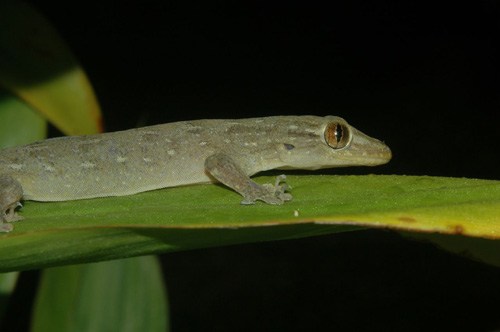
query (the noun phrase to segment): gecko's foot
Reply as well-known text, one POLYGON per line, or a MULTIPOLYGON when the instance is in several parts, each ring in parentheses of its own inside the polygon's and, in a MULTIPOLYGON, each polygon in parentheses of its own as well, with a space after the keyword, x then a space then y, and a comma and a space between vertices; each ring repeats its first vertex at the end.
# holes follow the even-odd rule
POLYGON ((245 199, 241 201, 241 204, 254 204, 256 200, 260 200, 266 203, 274 205, 283 205, 287 201, 292 201, 292 195, 284 191, 293 189, 290 185, 286 184, 281 184, 281 180, 282 181, 286 179, 286 175, 281 175, 277 177, 274 185, 270 184, 265 184, 260 187, 259 194, 252 197, 245 197, 245 199))
POLYGON ((22 207, 21 203, 19 202, 15 202, 5 211, 1 211, 0 214, 0 233, 7 233, 13 231, 13 225, 9 223, 24 220, 24 217, 17 215, 16 208, 18 207, 22 207))
POLYGON ((5 220, 7 222, 15 222, 24 220, 25 218, 21 216, 17 215, 17 213, 10 216, 8 214, 7 217, 5 220))
POLYGON ((13 227, 11 224, 7 224, 6 222, 13 222, 25 219, 22 217, 17 215, 16 209, 21 206, 20 200, 21 200, 23 195, 23 191, 21 186, 19 182, 9 175, 0 175, 0 232, 8 232, 12 231, 13 227))
POLYGON ((22 204, 19 202, 15 202, 7 211, 7 213, 3 215, 5 221, 8 222, 14 222, 24 220, 24 217, 18 215, 16 211, 16 210, 18 207, 22 207, 22 204))
POLYGON ((0 233, 7 233, 12 231, 13 230, 13 226, 12 224, 8 224, 0 221, 0 233))

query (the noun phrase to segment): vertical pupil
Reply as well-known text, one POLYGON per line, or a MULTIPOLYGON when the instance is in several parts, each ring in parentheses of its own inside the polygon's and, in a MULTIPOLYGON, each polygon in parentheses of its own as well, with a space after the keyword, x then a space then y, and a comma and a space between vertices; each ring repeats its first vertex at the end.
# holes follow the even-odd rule
POLYGON ((342 126, 339 124, 337 124, 335 132, 335 134, 337 142, 338 144, 341 141, 343 134, 342 126))

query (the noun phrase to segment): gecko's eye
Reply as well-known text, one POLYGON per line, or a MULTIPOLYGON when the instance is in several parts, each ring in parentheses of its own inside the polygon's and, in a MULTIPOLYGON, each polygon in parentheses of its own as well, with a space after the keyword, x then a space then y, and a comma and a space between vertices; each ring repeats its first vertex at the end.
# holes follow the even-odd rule
POLYGON ((324 136, 326 141, 328 145, 334 149, 341 149, 345 147, 349 144, 350 140, 350 132, 349 127, 344 123, 336 121, 329 123, 325 129, 324 136))

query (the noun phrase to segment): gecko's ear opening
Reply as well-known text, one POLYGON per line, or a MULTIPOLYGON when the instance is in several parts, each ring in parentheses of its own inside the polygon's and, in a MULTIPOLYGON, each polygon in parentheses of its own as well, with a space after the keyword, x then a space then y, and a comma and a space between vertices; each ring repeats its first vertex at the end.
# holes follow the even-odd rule
POLYGON ((339 121, 333 121, 328 124, 325 129, 324 133, 324 137, 326 142, 331 148, 336 149, 342 149, 346 147, 350 144, 351 140, 351 132, 350 128, 346 123, 339 121))

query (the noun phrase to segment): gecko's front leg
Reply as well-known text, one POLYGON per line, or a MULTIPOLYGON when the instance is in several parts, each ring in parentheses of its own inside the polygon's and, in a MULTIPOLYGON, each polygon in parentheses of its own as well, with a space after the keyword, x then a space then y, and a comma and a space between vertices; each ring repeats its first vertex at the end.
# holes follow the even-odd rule
POLYGON ((222 183, 231 188, 243 196, 242 204, 254 204, 257 199, 273 205, 281 205, 286 201, 292 201, 292 195, 284 192, 292 188, 286 184, 279 183, 286 178, 285 175, 278 176, 274 185, 270 184, 260 185, 253 181, 232 158, 223 153, 217 153, 208 157, 205 162, 205 168, 213 177, 222 183))
POLYGON ((0 232, 9 232, 13 230, 13 226, 5 222, 12 222, 21 220, 25 219, 22 217, 17 215, 16 208, 21 205, 20 200, 22 199, 23 193, 22 187, 19 182, 9 175, 1 175, 0 178, 0 232))

